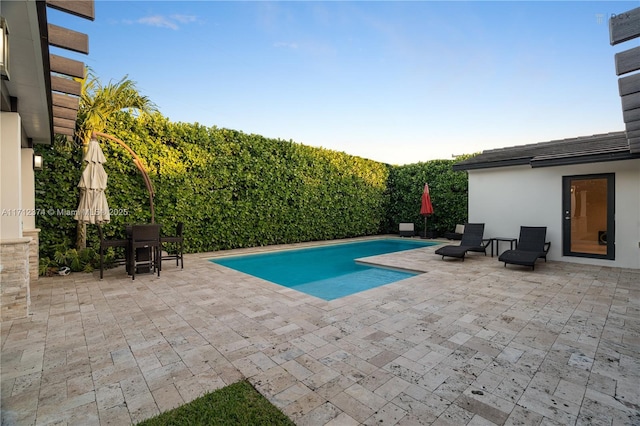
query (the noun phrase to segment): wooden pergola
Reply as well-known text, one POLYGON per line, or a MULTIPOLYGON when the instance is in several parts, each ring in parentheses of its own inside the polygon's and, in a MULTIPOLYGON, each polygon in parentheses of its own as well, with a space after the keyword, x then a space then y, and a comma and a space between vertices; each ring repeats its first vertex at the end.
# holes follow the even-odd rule
MULTIPOLYGON (((70 138, 74 136, 81 89, 81 84, 79 80, 85 78, 85 67, 83 62, 49 53, 47 48, 47 55, 43 55, 43 59, 49 64, 50 72, 51 100, 52 134, 61 134, 70 138)), ((87 35, 70 29, 47 23, 45 28, 41 28, 41 34, 48 40, 48 45, 84 54, 89 54, 89 44, 87 35)), ((94 0, 46 0, 45 2, 39 1, 40 7, 44 9, 44 3, 48 7, 93 21, 95 17, 95 7, 94 0)))
MULTIPOLYGON (((618 80, 619 92, 621 99, 624 120, 630 152, 636 154, 640 153, 640 73, 636 72, 640 69, 640 46, 615 54, 616 75, 626 75, 618 80)), ((640 8, 636 8, 629 11, 611 16, 609 20, 610 38, 610 44, 614 45, 634 39, 640 36, 640 8)))

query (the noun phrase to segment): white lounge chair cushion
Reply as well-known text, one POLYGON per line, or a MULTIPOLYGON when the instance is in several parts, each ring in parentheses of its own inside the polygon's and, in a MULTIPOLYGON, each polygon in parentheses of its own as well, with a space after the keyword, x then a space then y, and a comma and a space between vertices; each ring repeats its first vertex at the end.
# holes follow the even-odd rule
POLYGON ((399 226, 399 231, 414 231, 414 223, 400 223, 399 226))

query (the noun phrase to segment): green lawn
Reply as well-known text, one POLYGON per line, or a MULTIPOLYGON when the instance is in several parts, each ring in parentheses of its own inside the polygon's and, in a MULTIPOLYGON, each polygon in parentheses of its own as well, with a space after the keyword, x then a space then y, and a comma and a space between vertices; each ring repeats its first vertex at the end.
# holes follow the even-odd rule
POLYGON ((246 381, 241 381, 207 394, 189 403, 139 423, 140 426, 181 425, 187 426, 202 425, 283 425, 290 426, 295 424, 258 392, 246 381))

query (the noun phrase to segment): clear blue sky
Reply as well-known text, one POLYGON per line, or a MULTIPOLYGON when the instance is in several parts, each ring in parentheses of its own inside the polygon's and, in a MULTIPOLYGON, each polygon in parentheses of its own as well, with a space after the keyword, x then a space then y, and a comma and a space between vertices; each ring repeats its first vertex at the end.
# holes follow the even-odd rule
POLYGON ((93 68, 104 83, 128 75, 170 120, 230 128, 332 149, 392 164, 406 164, 501 147, 624 130, 613 54, 639 45, 635 40, 613 47, 609 45, 608 17, 640 6, 639 2, 349 2, 96 1, 96 20, 91 22, 49 10, 49 21, 89 34, 90 54, 73 56, 93 68))

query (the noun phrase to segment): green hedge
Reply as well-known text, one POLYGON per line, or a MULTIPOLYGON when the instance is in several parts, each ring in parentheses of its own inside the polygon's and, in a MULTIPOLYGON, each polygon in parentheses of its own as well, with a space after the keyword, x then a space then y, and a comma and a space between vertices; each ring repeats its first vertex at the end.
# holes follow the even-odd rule
POLYGON ((452 170, 452 165, 461 159, 452 160, 436 160, 395 167, 391 171, 388 182, 389 206, 386 227, 388 232, 397 231, 399 222, 413 222, 421 235, 424 231, 425 217, 420 215, 421 199, 425 183, 429 185, 431 201, 435 212, 427 217, 427 230, 442 236, 446 232, 454 230, 456 224, 467 222, 468 207, 468 178, 466 172, 456 172, 452 170))
POLYGON ((36 226, 41 229, 39 237, 40 245, 40 257, 53 258, 57 249, 63 251, 74 246, 75 241, 77 221, 74 220, 74 212, 78 205, 79 191, 77 187, 81 174, 82 152, 76 146, 71 146, 57 137, 51 146, 43 145, 34 145, 35 152, 43 156, 44 168, 39 171, 35 171, 35 204, 41 214, 36 217, 36 226))
MULTIPOLYGON (((397 232, 398 222, 413 221, 421 230, 420 199, 424 183, 429 182, 435 213, 429 220, 429 229, 448 230, 466 218, 467 173, 452 172, 452 161, 441 160, 396 167, 343 153, 216 127, 171 122, 160 114, 135 116, 122 112, 112 119, 106 131, 128 144, 144 162, 155 188, 156 222, 163 224, 163 233, 173 234, 177 222, 185 222, 185 251, 202 252, 236 248, 316 240, 323 240, 397 232)), ((107 199, 112 210, 111 222, 103 227, 108 237, 124 238, 124 224, 149 222, 151 218, 147 191, 129 153, 113 142, 103 141, 102 146, 107 161, 104 166, 108 176, 107 199)), ((44 157, 45 169, 36 173, 36 205, 39 209, 59 211, 74 210, 78 202, 77 184, 81 171, 81 149, 57 140, 52 146, 37 146, 35 150, 44 157)), ((41 256, 53 257, 56 246, 66 245, 71 247, 76 235, 76 222, 71 215, 57 214, 38 216, 36 225, 41 228, 41 256)), ((88 226, 88 247, 97 247, 96 226, 88 226)))
MULTIPOLYGON (((189 252, 200 252, 253 246, 350 237, 380 233, 383 229, 387 201, 386 190, 389 168, 384 164, 337 152, 227 129, 209 128, 196 124, 172 123, 159 114, 136 117, 122 112, 111 122, 107 132, 126 142, 144 161, 155 188, 156 222, 163 224, 163 231, 171 235, 177 222, 185 222, 185 249, 189 252)), ((121 210, 127 215, 112 215, 111 222, 104 226, 107 235, 122 237, 125 223, 147 222, 151 219, 147 193, 140 175, 127 152, 114 142, 103 142, 102 147, 108 162, 104 166, 108 176, 107 198, 112 209, 121 210)), ((42 209, 76 208, 78 195, 77 184, 81 168, 79 149, 68 151, 63 144, 57 143, 50 147, 39 145, 38 150, 44 157, 46 170, 36 175, 37 196, 36 203, 42 209)), ((40 216, 38 226, 43 229, 42 248, 47 255, 52 251, 51 242, 64 240, 74 241, 76 223, 71 216, 40 216)), ((94 227, 88 226, 88 246, 97 243, 94 227)))

